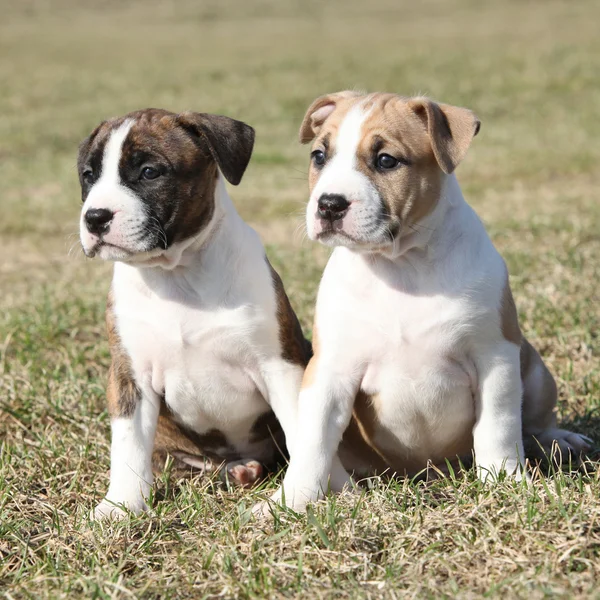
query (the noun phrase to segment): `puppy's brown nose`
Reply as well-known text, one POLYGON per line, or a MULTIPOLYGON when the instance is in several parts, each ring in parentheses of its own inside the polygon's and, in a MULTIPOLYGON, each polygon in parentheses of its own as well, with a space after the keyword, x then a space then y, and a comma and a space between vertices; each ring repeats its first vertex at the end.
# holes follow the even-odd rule
POLYGON ((347 211, 350 204, 343 195, 335 194, 322 194, 318 200, 318 213, 321 218, 333 221, 343 218, 347 211))
POLYGON ((115 214, 110 210, 103 208, 98 209, 91 209, 87 210, 84 216, 85 223, 87 228, 90 233, 99 235, 108 231, 111 222, 115 214))

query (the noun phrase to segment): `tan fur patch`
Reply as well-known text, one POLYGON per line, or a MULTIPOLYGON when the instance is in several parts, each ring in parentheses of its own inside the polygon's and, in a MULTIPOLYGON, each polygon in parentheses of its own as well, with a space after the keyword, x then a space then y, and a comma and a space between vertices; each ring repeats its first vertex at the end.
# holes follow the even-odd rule
POLYGON ((132 416, 141 397, 140 391, 135 382, 130 359, 123 347, 117 330, 112 292, 109 292, 107 301, 106 316, 106 321, 111 357, 111 365, 109 371, 107 390, 107 396, 108 408, 111 418, 132 416))
POLYGON ((363 392, 359 391, 354 403, 352 418, 348 427, 343 435, 339 450, 339 455, 344 467, 360 476, 367 476, 377 473, 381 474, 389 468, 389 462, 376 446, 373 440, 377 426, 377 418, 373 400, 363 392))
POLYGON ((410 100, 408 104, 412 111, 420 117, 428 132, 432 149, 440 168, 447 174, 452 173, 465 156, 473 138, 479 132, 480 122, 471 110, 444 104, 438 104, 425 97, 418 97, 410 100))
MULTIPOLYGON (((164 467, 166 459, 170 455, 177 458, 182 455, 193 458, 193 462, 202 464, 207 460, 206 465, 212 465, 212 470, 217 471, 218 467, 230 462, 239 460, 243 458, 240 454, 229 442, 224 434, 215 428, 200 434, 176 422, 163 399, 161 403, 161 408, 155 438, 153 456, 153 468, 158 472, 164 467)), ((276 467, 275 463, 282 461, 286 454, 285 437, 278 421, 272 411, 267 411, 257 418, 249 433, 249 440, 254 443, 268 440, 280 451, 280 455, 274 457, 274 463, 266 467, 276 467)), ((193 474, 194 469, 181 460, 177 460, 174 466, 176 475, 180 476, 193 474)))
POLYGON ((370 111, 362 126, 363 134, 357 151, 358 169, 366 175, 376 187, 390 214, 398 217, 403 224, 414 225, 430 213, 435 207, 441 191, 442 174, 431 147, 429 138, 418 117, 410 108, 404 99, 392 94, 378 94, 368 98, 365 109, 370 111), (383 153, 388 154, 407 163, 391 172, 380 172, 375 167, 376 156, 383 153))
POLYGON ((316 323, 316 314, 313 327, 312 346, 313 354, 304 372, 301 389, 305 389, 309 387, 314 383, 315 375, 315 371, 318 363, 319 351, 319 344, 318 331, 316 323))
MULTIPOLYGON (((153 457, 153 467, 156 472, 160 472, 163 468, 169 455, 176 459, 173 467, 175 476, 193 475, 198 469, 189 464, 205 465, 206 472, 217 471, 221 467, 230 462, 242 459, 238 451, 230 445, 225 435, 216 428, 200 434, 181 425, 174 421, 163 400, 155 438, 153 457), (186 462, 185 457, 192 460, 186 462)), ((258 417, 249 435, 252 442, 257 442, 267 439, 271 440, 280 451, 280 457, 282 462, 286 452, 284 435, 273 413, 270 411, 258 417)), ((276 456, 274 463, 280 461, 276 456)))
MULTIPOLYGON (((520 351, 521 367, 521 376, 523 384, 523 431, 525 436, 538 434, 556 426, 557 387, 554 378, 544 363, 540 355, 524 336, 523 338, 520 351)), ((539 451, 537 444, 533 444, 533 449, 539 451)))
POLYGON ((307 365, 311 355, 311 345, 304 337, 301 326, 295 313, 290 303, 281 279, 268 260, 265 258, 270 269, 277 300, 277 316, 279 328, 279 339, 283 358, 288 361, 303 366, 307 365))
POLYGON ((505 339, 518 345, 521 345, 522 336, 519 325, 516 306, 511 291, 508 277, 504 287, 500 308, 500 319, 502 334, 505 339))
POLYGON ((522 334, 518 322, 517 311, 507 278, 503 292, 503 296, 500 309, 500 315, 502 334, 505 339, 520 346, 520 373, 523 386, 523 399, 522 408, 523 432, 528 456, 534 457, 539 456, 542 451, 538 444, 531 437, 556 426, 557 387, 554 379, 538 352, 522 334))

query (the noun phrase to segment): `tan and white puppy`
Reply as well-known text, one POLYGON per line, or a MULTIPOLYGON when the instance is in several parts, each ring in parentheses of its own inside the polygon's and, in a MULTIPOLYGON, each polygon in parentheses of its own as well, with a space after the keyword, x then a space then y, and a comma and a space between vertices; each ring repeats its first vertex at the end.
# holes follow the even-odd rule
POLYGON ((83 202, 80 227, 81 242, 86 255, 116 261, 107 310, 107 322, 112 360, 107 391, 112 433, 110 486, 105 499, 94 509, 96 519, 144 510, 153 479, 152 456, 159 465, 169 452, 183 465, 207 471, 226 463, 229 477, 243 485, 256 481, 265 466, 274 465, 285 448, 280 422, 290 448, 295 429, 297 396, 310 349, 276 272, 271 268, 258 235, 238 215, 227 192, 223 177, 236 186, 240 182, 254 147, 254 130, 248 125, 223 116, 194 113, 174 114, 163 110, 147 109, 103 122, 80 146, 78 166, 83 202))
MULTIPOLYGON (((480 477, 496 476, 502 470, 521 477, 524 458, 524 438, 534 437, 548 451, 555 439, 563 452, 588 450, 588 438, 556 427, 556 384, 542 360, 520 331, 505 263, 493 245, 477 215, 465 201, 453 172, 465 155, 481 124, 470 110, 436 103, 424 97, 406 98, 394 94, 342 92, 321 97, 310 106, 299 132, 302 143, 312 142, 307 228, 309 237, 335 249, 325 269, 319 289, 313 335, 314 354, 304 376, 300 398, 297 436, 284 482, 285 503, 299 510, 329 489, 340 489, 349 479, 347 470, 361 476, 379 472, 414 474, 434 463, 474 453, 480 477)), ((281 500, 281 489, 273 498, 281 500)))

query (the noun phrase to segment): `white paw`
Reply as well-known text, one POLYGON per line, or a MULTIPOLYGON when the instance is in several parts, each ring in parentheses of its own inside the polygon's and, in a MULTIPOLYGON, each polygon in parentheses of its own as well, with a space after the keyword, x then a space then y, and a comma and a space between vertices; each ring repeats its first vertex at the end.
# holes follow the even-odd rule
POLYGON ((270 520, 273 516, 272 508, 277 505, 278 506, 282 506, 282 488, 280 487, 269 499, 259 502, 253 506, 252 511, 253 516, 261 520, 270 520))
POLYGON ((100 502, 92 512, 90 516, 92 520, 97 521, 116 520, 120 520, 126 517, 131 513, 138 514, 147 510, 148 508, 144 501, 138 501, 133 503, 129 502, 118 503, 105 498, 100 502))
POLYGON ((478 463, 477 468, 477 474, 479 479, 484 482, 497 482, 503 474, 518 482, 525 480, 529 481, 531 478, 526 469, 518 460, 513 459, 507 460, 500 460, 478 463))
POLYGON ((265 500, 255 504, 252 508, 252 515, 257 519, 266 521, 272 519, 273 515, 271 508, 274 504, 269 500, 265 500))
POLYGON ((291 494, 286 491, 285 494, 282 486, 267 500, 258 503, 253 507, 252 512, 254 516, 260 519, 268 519, 273 517, 273 507, 278 506, 285 506, 296 512, 300 513, 305 511, 308 504, 313 501, 317 500, 320 496, 316 495, 314 499, 303 494, 291 494))

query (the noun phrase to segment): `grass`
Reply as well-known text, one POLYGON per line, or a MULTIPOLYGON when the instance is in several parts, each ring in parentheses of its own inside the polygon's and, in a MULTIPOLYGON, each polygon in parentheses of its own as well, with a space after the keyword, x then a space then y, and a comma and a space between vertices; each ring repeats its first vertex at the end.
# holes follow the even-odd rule
POLYGON ((315 293, 327 251, 302 240, 299 227, 306 197, 307 151, 296 143, 296 132, 306 106, 316 95, 348 87, 425 94, 475 109, 484 126, 459 173, 463 188, 507 260, 524 331, 543 354, 559 383, 561 422, 600 441, 600 290, 600 175, 600 38, 597 34, 600 6, 591 0, 479 2, 468 0, 412 2, 236 2, 72 0, 3 2, 0 26, 0 155, 2 260, 0 267, 0 592, 7 599, 42 597, 144 598, 281 597, 313 598, 600 597, 600 479, 597 454, 577 473, 553 473, 527 487, 509 481, 484 488, 469 474, 432 483, 376 482, 358 499, 332 498, 302 516, 281 510, 271 525, 249 522, 247 510, 263 491, 228 491, 209 481, 177 482, 165 476, 156 484, 152 513, 106 527, 89 523, 88 512, 108 488, 109 423, 103 399, 109 357, 102 316, 111 266, 82 259, 77 243, 79 192, 74 170, 77 143, 103 118, 146 106, 219 112, 245 120, 257 128, 256 156, 234 198, 239 210, 260 232, 306 330, 310 332, 315 293))

